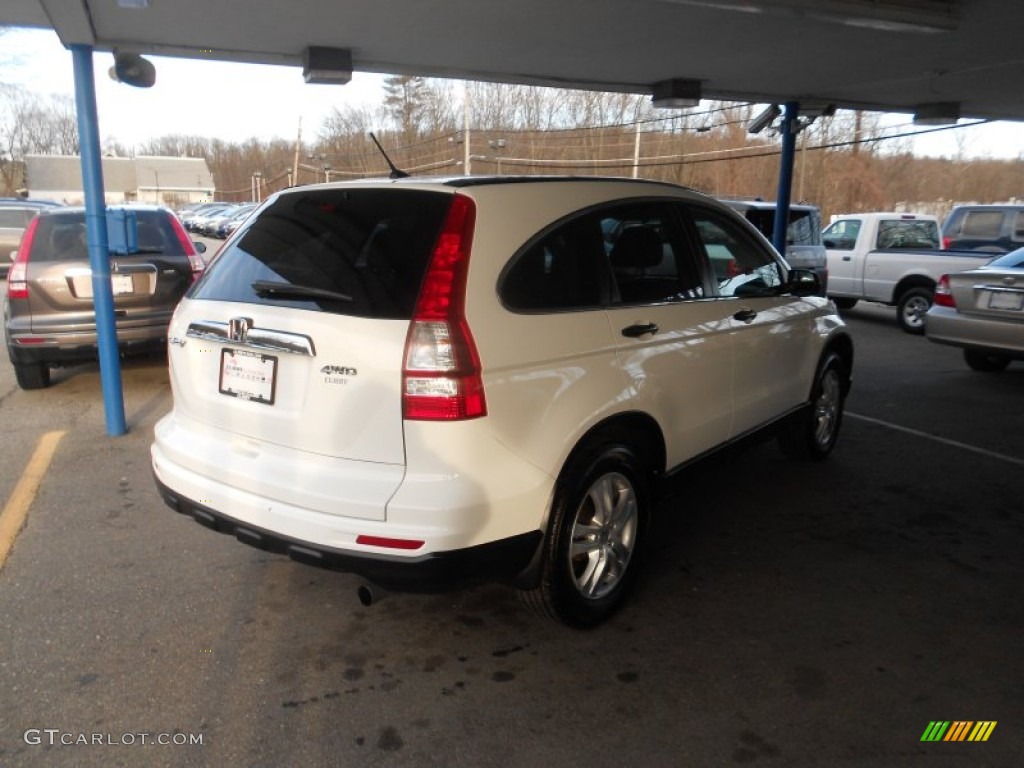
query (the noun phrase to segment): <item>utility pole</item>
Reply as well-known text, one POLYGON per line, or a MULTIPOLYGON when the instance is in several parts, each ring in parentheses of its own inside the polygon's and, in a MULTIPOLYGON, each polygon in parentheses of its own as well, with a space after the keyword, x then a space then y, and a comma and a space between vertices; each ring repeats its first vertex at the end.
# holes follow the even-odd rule
POLYGON ((301 124, 302 120, 300 115, 298 123, 298 131, 295 149, 292 173, 292 175, 289 181, 289 186, 293 184, 292 179, 297 185, 298 177, 298 171, 301 142, 301 124))
POLYGON ((470 108, 469 87, 468 82, 464 82, 463 124, 464 150, 464 157, 463 161, 464 175, 468 176, 471 175, 471 158, 470 147, 471 143, 470 136, 470 108))

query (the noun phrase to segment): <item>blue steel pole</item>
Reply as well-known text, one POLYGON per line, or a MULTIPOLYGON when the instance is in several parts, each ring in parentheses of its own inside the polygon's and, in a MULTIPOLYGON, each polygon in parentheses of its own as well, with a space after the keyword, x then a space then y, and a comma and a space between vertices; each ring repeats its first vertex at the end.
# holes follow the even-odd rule
POLYGON ((109 244, 107 228, 92 53, 92 47, 85 45, 70 45, 73 58, 76 102, 83 185, 85 194, 87 235, 98 343, 98 349, 107 433, 111 436, 124 435, 126 431, 120 361, 118 349, 109 259, 109 244))
POLYGON ((781 134, 782 136, 782 149, 780 163, 779 180, 776 204, 776 212, 773 231, 773 245, 780 254, 785 255, 791 193, 796 145, 796 125, 799 108, 798 102, 786 102, 784 108, 781 134))

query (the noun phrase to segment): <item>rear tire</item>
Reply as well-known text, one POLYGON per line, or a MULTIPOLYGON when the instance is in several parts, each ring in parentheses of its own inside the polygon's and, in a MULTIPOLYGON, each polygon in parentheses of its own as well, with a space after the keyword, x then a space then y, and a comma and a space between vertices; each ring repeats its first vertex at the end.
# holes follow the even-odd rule
POLYGON ((858 302, 858 299, 852 298, 830 297, 839 310, 849 310, 855 307, 858 302))
POLYGON ((925 315, 932 305, 934 292, 924 287, 910 288, 902 294, 897 305, 897 316, 899 324, 905 332, 915 335, 923 335, 925 331, 925 315))
POLYGON ((50 382, 50 369, 45 363, 32 363, 30 364, 14 364, 15 374, 16 380, 20 388, 24 390, 30 390, 43 389, 49 386, 50 382))
POLYGON ((577 628, 593 627, 606 620, 621 606, 634 581, 649 514, 648 470, 631 447, 620 442, 598 443, 572 458, 558 480, 548 533, 544 544, 542 577, 539 586, 521 594, 525 603, 540 614, 577 628))
POLYGON ((820 362, 811 394, 810 407, 804 411, 779 434, 778 441, 781 450, 787 457, 817 461, 826 458, 833 450, 841 428, 847 376, 845 363, 836 352, 828 352, 820 362))
POLYGON ((973 370, 981 372, 999 372, 1005 370, 1010 362, 1009 358, 1001 355, 989 353, 974 349, 964 349, 963 354, 966 364, 973 370))

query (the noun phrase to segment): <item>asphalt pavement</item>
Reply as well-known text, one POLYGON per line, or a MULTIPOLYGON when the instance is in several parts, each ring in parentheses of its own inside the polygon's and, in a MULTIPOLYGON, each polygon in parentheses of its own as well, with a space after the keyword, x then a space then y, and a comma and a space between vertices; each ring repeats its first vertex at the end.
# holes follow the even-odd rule
POLYGON ((633 601, 604 627, 582 633, 545 622, 527 612, 508 588, 490 586, 437 596, 392 594, 368 608, 358 603, 358 578, 303 566, 206 530, 164 506, 154 488, 147 456, 154 422, 172 405, 163 359, 129 361, 123 371, 128 435, 106 437, 98 369, 90 364, 59 371, 47 391, 20 392, 8 363, 0 361, 0 501, 12 505, 47 433, 56 445, 30 496, 25 523, 0 573, 0 765, 7 766, 671 766, 1019 766, 1024 755, 1024 613, 1021 602, 1024 567, 1024 363, 994 375, 968 371, 958 352, 900 332, 892 309, 867 305, 846 313, 857 346, 854 384, 838 449, 826 463, 804 464, 785 460, 770 442, 688 469, 659 508, 657 535, 633 601), (985 741, 921 741, 934 722, 996 723, 985 741))

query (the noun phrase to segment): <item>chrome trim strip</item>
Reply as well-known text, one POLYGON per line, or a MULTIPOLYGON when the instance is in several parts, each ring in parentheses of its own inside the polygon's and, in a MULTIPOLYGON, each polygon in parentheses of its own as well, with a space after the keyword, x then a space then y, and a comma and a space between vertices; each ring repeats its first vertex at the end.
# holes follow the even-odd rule
POLYGON ((259 328, 249 328, 243 341, 235 341, 230 338, 228 322, 203 320, 190 323, 186 336, 207 341, 265 350, 316 357, 315 347, 311 338, 304 335, 259 328))
POLYGON ((1000 286, 985 284, 978 284, 973 286, 973 289, 979 291, 987 291, 995 293, 1020 293, 1024 292, 1024 286, 1015 286, 1011 287, 1005 286, 1000 286))

